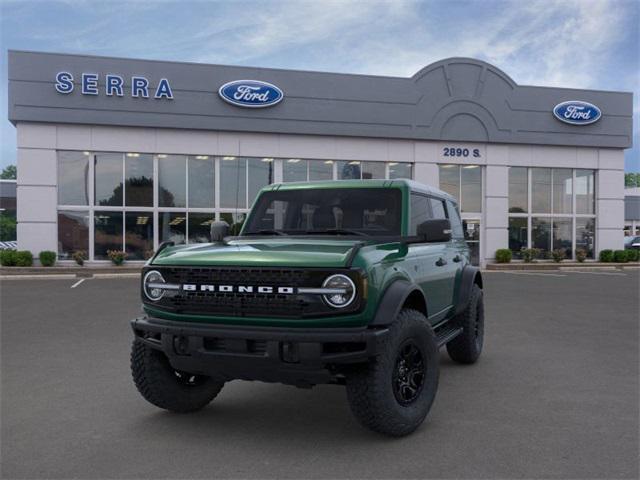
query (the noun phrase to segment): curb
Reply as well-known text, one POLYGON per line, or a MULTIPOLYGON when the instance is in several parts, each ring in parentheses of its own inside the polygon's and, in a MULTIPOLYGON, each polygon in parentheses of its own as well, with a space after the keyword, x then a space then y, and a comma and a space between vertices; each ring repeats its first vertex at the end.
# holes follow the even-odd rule
POLYGON ((493 264, 489 264, 485 267, 487 271, 518 271, 525 270, 529 271, 570 270, 574 269, 587 270, 613 270, 636 269, 640 268, 640 264, 636 262, 632 263, 607 263, 593 262, 585 263, 572 262, 554 263, 523 263, 493 264))
POLYGON ((107 267, 0 267, 0 278, 8 278, 28 276, 49 277, 54 277, 62 275, 69 276, 76 278, 88 278, 107 275, 140 275, 142 266, 132 266, 112 267, 107 267))
POLYGON ((105 274, 85 275, 63 274, 31 274, 9 275, 0 275, 0 280, 4 281, 13 280, 60 280, 97 279, 140 278, 140 273, 103 273, 105 274))

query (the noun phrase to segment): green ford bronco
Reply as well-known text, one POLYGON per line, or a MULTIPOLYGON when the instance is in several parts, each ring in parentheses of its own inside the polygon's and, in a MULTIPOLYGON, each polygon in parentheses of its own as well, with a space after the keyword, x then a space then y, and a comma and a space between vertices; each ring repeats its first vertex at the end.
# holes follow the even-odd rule
POLYGON ((476 363, 483 346, 483 304, 482 281, 480 271, 469 263, 469 253, 455 199, 445 193, 409 180, 350 180, 269 185, 260 192, 238 236, 229 236, 229 225, 220 221, 211 225, 212 243, 184 245, 163 244, 143 268, 141 294, 145 315, 130 322, 135 336, 131 358, 133 380, 143 397, 156 406, 175 412, 191 412, 202 408, 218 395, 225 382, 236 379, 275 382, 304 387, 327 383, 345 385, 352 412, 363 425, 375 431, 394 436, 408 435, 422 423, 434 401, 439 379, 439 348, 445 346, 452 360, 465 364, 476 363))

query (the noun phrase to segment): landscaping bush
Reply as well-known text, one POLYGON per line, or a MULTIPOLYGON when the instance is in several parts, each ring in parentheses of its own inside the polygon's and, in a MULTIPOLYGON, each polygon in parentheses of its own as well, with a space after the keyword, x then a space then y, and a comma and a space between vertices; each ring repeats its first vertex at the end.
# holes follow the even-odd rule
POLYGON ((600 252, 599 257, 600 262, 613 262, 614 260, 614 255, 613 251, 609 249, 605 249, 600 252))
POLYGON ((559 263, 566 258, 566 253, 564 249, 555 249, 551 252, 551 256, 554 262, 559 263))
POLYGON ((626 263, 627 261, 627 254, 625 250, 615 250, 613 253, 614 258, 614 262, 622 263, 626 263))
POLYGON ((521 248, 521 256, 525 263, 529 263, 534 262, 536 258, 538 258, 540 254, 540 250, 536 248, 532 248, 528 249, 527 248, 523 248, 522 250, 521 248))
POLYGON ((579 248, 581 249, 576 249, 575 253, 575 257, 577 261, 581 263, 585 261, 588 255, 588 252, 584 249, 579 248))
POLYGON ((107 253, 108 257, 110 258, 114 265, 118 265, 118 266, 123 264, 127 256, 127 253, 123 251, 117 250, 108 250, 107 253))
POLYGON ((497 263, 508 263, 510 262, 512 258, 512 254, 511 250, 507 249, 498 249, 495 254, 495 258, 497 263))
POLYGON ((75 251, 72 255, 72 258, 75 260, 78 265, 82 266, 87 258, 87 252, 83 250, 77 250, 79 251, 75 251))
POLYGON ((16 258, 15 265, 21 267, 29 267, 33 265, 33 255, 30 251, 26 250, 16 251, 16 258))
POLYGON ((0 250, 0 265, 5 266, 16 266, 16 250, 10 249, 0 250))
POLYGON ((636 249, 628 249, 627 251, 626 249, 627 255, 627 260, 629 261, 636 262, 640 260, 640 250, 636 249))
POLYGON ((39 259, 42 266, 47 267, 53 266, 55 264, 57 256, 56 252, 50 251, 43 251, 39 253, 39 259))

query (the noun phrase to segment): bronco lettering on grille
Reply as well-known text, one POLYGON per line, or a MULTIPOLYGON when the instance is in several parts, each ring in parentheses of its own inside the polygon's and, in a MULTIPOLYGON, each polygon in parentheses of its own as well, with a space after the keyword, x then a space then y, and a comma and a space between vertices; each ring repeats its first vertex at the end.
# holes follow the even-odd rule
POLYGON ((295 287, 254 286, 246 285, 231 285, 193 284, 182 284, 182 291, 193 292, 208 292, 231 293, 249 293, 272 294, 295 294, 295 287))

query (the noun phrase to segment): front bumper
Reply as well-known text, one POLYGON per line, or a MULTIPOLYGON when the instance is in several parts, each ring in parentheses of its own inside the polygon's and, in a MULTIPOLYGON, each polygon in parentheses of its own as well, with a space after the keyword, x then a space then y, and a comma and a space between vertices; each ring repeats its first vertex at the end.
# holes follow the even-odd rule
POLYGON ((388 333, 388 329, 354 328, 302 328, 298 329, 274 327, 225 326, 171 321, 145 316, 132 320, 131 325, 136 339, 155 349, 162 351, 168 358, 173 368, 191 373, 220 377, 226 380, 239 379, 284 383, 302 386, 339 381, 345 365, 368 362, 379 353, 382 341, 388 333))

